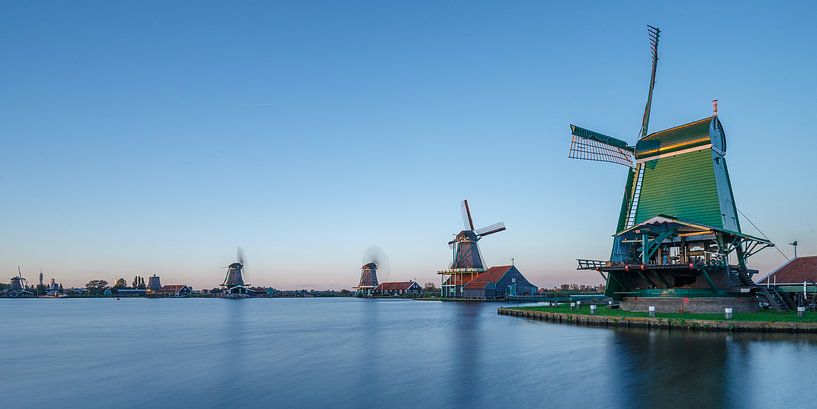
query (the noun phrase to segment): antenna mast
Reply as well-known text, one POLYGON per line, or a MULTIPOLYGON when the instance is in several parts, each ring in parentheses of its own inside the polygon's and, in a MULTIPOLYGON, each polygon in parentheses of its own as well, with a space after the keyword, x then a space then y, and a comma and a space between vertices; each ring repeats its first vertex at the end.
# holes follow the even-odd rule
POLYGON ((648 32, 651 48, 652 64, 651 77, 647 101, 645 108, 640 135, 640 138, 644 138, 648 132, 648 127, 650 116, 653 93, 655 82, 658 57, 658 47, 660 35, 660 30, 659 28, 648 25, 648 32))

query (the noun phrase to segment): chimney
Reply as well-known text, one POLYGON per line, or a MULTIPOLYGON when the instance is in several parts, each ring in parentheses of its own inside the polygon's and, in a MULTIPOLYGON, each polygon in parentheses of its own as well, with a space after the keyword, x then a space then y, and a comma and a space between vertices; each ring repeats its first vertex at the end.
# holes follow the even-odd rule
POLYGON ((713 116, 718 116, 718 101, 719 100, 715 99, 712 101, 713 109, 713 116))

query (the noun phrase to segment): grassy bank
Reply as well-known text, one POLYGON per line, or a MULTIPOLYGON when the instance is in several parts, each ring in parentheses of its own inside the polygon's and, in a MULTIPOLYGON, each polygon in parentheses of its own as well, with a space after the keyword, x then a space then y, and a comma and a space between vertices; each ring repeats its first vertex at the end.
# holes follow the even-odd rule
MULTIPOLYGON (((817 312, 806 312, 802 318, 797 316, 795 311, 784 312, 766 311, 752 313, 734 313, 732 320, 726 320, 724 314, 680 313, 657 313, 655 318, 660 318, 674 320, 695 320, 718 321, 756 322, 807 323, 817 323, 817 312)), ((571 310, 569 305, 561 305, 557 307, 536 306, 524 307, 512 307, 508 309, 546 312, 551 313, 585 315, 590 315, 590 307, 585 305, 578 309, 571 310)), ((647 312, 631 312, 618 309, 612 309, 605 306, 598 306, 595 316, 626 318, 650 318, 647 312)))

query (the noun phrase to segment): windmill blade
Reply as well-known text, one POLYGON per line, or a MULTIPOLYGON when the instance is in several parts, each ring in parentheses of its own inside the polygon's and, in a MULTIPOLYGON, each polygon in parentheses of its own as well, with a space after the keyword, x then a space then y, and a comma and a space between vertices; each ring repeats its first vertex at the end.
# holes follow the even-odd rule
POLYGON ((472 231, 475 229, 467 199, 462 201, 462 213, 464 225, 466 230, 470 230, 472 231))
MULTIPOLYGON (((246 257, 243 248, 239 246, 236 252, 236 262, 240 264, 241 266, 238 273, 244 285, 248 285, 249 281, 249 276, 246 261, 246 257)), ((230 278, 230 267, 228 264, 227 268, 228 268, 227 274, 225 277, 225 285, 230 278)))
POLYGON ((364 253, 364 263, 373 263, 377 265, 377 271, 378 281, 381 282, 387 281, 390 275, 390 263, 385 251, 379 247, 375 246, 369 246, 364 253))
POLYGON ((650 45, 652 61, 651 77, 650 82, 647 101, 645 107, 644 115, 642 121, 642 125, 640 133, 640 138, 646 137, 648 133, 648 128, 651 110, 651 105, 655 83, 656 74, 658 59, 658 47, 660 36, 660 30, 659 28, 647 25, 650 45))
POLYGON ((237 262, 243 265, 245 265, 245 255, 243 250, 242 247, 238 247, 237 250, 237 254, 236 258, 237 262))
POLYGON ((482 237, 499 232, 506 230, 506 227, 503 221, 495 224, 481 228, 475 232, 478 236, 482 237))
POLYGON ((454 245, 456 241, 454 240, 448 242, 449 248, 453 249, 454 247, 454 245))
POLYGON ((613 163, 633 168, 635 160, 634 155, 634 148, 628 145, 625 141, 585 129, 571 124, 571 135, 572 139, 568 158, 584 160, 613 163))

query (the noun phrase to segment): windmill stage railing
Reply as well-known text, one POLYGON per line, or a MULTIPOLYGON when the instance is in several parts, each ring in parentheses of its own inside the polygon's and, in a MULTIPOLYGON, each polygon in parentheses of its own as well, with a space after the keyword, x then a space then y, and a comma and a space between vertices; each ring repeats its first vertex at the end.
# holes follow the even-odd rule
POLYGON ((596 270, 605 267, 609 265, 609 261, 596 260, 582 259, 577 259, 578 265, 577 270, 596 270))
POLYGON ((474 274, 483 272, 486 270, 483 268, 456 268, 443 270, 438 271, 438 274, 452 275, 455 274, 474 274))

